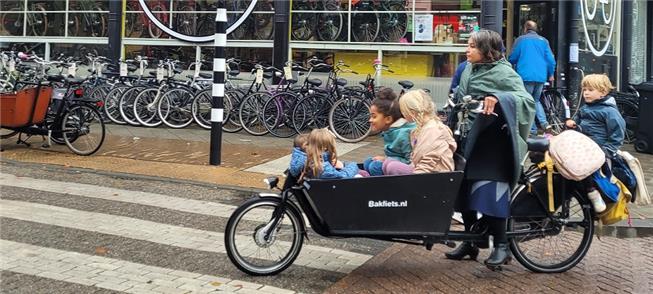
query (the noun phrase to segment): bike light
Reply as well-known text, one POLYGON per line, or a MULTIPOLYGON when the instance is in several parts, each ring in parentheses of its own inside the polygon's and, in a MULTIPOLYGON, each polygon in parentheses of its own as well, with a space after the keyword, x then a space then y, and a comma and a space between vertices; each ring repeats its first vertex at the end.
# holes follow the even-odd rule
POLYGON ((79 97, 78 98, 83 96, 83 92, 84 92, 82 88, 78 88, 74 90, 74 93, 75 97, 79 97))
POLYGON ((96 104, 97 107, 100 108, 104 106, 104 102, 102 101, 97 101, 96 104))

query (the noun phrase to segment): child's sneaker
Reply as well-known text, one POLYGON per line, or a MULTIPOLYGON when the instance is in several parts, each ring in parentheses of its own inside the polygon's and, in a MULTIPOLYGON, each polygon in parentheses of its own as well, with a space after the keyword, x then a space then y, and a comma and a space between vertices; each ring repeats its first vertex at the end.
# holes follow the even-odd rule
POLYGON ((603 212, 606 208, 606 205, 601 196, 598 190, 593 190, 587 193, 588 197, 591 202, 594 209, 597 213, 603 212))

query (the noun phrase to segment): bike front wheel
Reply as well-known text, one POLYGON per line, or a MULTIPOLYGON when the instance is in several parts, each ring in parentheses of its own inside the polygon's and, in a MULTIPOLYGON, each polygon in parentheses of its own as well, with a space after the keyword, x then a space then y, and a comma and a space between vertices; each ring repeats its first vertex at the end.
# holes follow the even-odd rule
POLYGON ((158 102, 157 111, 158 118, 167 126, 173 128, 183 128, 191 124, 193 121, 192 109, 193 93, 186 89, 178 88, 165 92, 158 102))
POLYGON ((103 143, 105 136, 105 127, 100 116, 99 112, 95 109, 87 105, 76 105, 66 112, 62 121, 61 132, 63 139, 70 150, 76 154, 86 156, 91 155, 99 150, 103 143))
MULTIPOLYGON (((572 268, 583 259, 590 247, 594 232, 594 223, 589 200, 576 191, 565 198, 550 218, 544 215, 546 208, 544 204, 540 205, 540 216, 530 216, 511 217, 508 221, 508 231, 516 235, 510 241, 511 250, 516 259, 525 267, 532 271, 542 273, 559 273, 564 272, 572 268)), ((513 199, 513 206, 515 210, 520 209, 514 205, 527 197, 536 198, 526 187, 522 186, 513 199)), ((541 177, 537 180, 544 186, 540 191, 546 194, 546 177, 541 177)), ((537 182, 533 182, 534 187, 538 186, 537 182)))
POLYGON ((269 197, 263 198, 254 198, 246 202, 237 208, 229 218, 225 232, 225 244, 228 257, 237 268, 248 274, 257 276, 272 275, 279 273, 289 267, 298 256, 302 247, 305 229, 301 219, 301 213, 291 206, 286 206, 280 219, 275 226, 274 214, 281 204, 281 199, 269 197))

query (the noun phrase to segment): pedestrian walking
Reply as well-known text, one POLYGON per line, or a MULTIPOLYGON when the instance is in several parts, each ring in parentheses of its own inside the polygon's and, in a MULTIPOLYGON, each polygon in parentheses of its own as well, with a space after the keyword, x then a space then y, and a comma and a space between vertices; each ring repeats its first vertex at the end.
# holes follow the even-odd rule
POLYGON ((536 111, 536 118, 531 127, 531 134, 537 135, 537 124, 546 131, 551 129, 546 119, 546 116, 540 100, 544 84, 547 80, 551 82, 554 80, 554 75, 556 64, 553 54, 550 48, 548 40, 537 33, 538 27, 534 21, 530 20, 525 22, 524 26, 523 35, 516 40, 509 58, 509 62, 515 66, 515 70, 521 77, 524 83, 525 88, 531 95, 535 101, 536 111))

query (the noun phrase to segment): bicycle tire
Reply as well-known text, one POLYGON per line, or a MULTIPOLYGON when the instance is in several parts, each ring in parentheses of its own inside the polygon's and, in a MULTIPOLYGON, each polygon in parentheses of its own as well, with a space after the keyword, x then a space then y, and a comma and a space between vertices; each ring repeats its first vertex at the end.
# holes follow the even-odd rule
POLYGON ((163 93, 157 104, 157 115, 160 121, 168 127, 177 129, 186 127, 192 123, 194 119, 192 112, 192 102, 194 99, 193 93, 186 89, 182 88, 177 88, 163 93))
POLYGON ((255 13, 258 12, 269 12, 274 11, 274 7, 272 2, 264 1, 257 1, 256 6, 255 12, 252 13, 254 22, 253 29, 254 30, 253 35, 255 39, 260 40, 271 40, 274 32, 274 14, 266 13, 255 13))
MULTIPOLYGON (((319 40, 324 41, 337 41, 340 37, 342 31, 343 25, 343 18, 342 13, 338 12, 332 13, 319 13, 317 19, 317 36, 319 40)), ((325 5, 325 10, 330 11, 339 11, 341 7, 334 3, 330 2, 325 5)))
POLYGON ((261 136, 267 134, 268 130, 264 126, 262 114, 262 110, 264 103, 272 97, 268 92, 256 92, 244 97, 239 108, 239 121, 244 130, 250 134, 256 136, 261 136))
POLYGON ((356 97, 345 97, 335 102, 332 107, 329 113, 329 126, 331 130, 337 138, 344 142, 351 143, 359 142, 365 139, 371 132, 371 125, 369 122, 370 113, 369 112, 370 103, 367 99, 356 97))
POLYGON ((76 154, 85 156, 92 155, 100 149, 103 143, 105 136, 105 127, 97 110, 87 105, 82 104, 73 106, 66 111, 62 120, 61 131, 63 139, 70 150, 76 154), (93 136, 89 136, 93 130, 98 130, 99 134, 93 136), (84 145, 88 147, 84 149, 80 149, 84 145))
POLYGON ((130 87, 123 85, 119 85, 121 86, 116 86, 108 92, 105 98, 104 104, 103 108, 106 116, 114 123, 119 125, 123 125, 127 124, 122 118, 120 114, 119 106, 119 102, 120 98, 125 90, 130 87))
POLYGON ((48 28, 47 10, 42 4, 38 3, 34 5, 32 14, 34 19, 33 23, 28 21, 28 25, 29 25, 33 34, 32 36, 45 36, 47 32, 48 28), (37 14, 41 16, 41 19, 37 18, 37 14))
POLYGON ((23 36, 23 30, 24 22, 23 18, 24 16, 22 8, 12 8, 7 12, 3 13, 0 24, 2 24, 3 28, 13 36, 23 36))
POLYGON ((283 92, 275 95, 264 104, 263 108, 263 120, 265 128, 267 129, 269 133, 276 137, 283 138, 287 138, 296 134, 295 130, 292 125, 292 120, 291 115, 294 108, 292 102, 297 100, 298 98, 295 94, 288 92, 283 92))
POLYGON ((391 11, 394 13, 380 13, 378 18, 380 25, 379 34, 378 34, 381 41, 390 42, 399 42, 401 38, 405 37, 407 30, 407 22, 408 16, 405 12, 405 6, 401 3, 393 3, 386 6, 385 9, 387 11, 391 11))
MULTIPOLYGON (((155 5, 151 10, 152 12, 158 20, 164 23, 168 22, 167 21, 167 13, 166 15, 167 10, 164 6, 160 5, 155 5), (160 12, 155 12, 155 11, 159 11, 160 12)), ((151 38, 161 38, 163 35, 163 31, 156 26, 153 22, 149 21, 148 22, 148 31, 151 38)))
POLYGON ((305 229, 302 220, 302 213, 292 206, 287 206, 283 212, 283 218, 273 231, 269 240, 265 239, 264 235, 266 224, 271 225, 274 210, 281 205, 281 199, 273 197, 263 197, 261 198, 253 198, 240 205, 232 214, 227 223, 224 236, 224 242, 229 259, 238 269, 247 274, 255 276, 261 276, 274 275, 281 272, 290 266, 298 256, 302 247, 305 229), (270 258, 266 259, 263 255, 274 251, 280 252, 278 260, 273 260, 267 264, 258 265, 258 263, 268 262, 270 258), (256 248, 260 249, 250 258, 244 254, 256 248), (247 229, 247 233, 236 233, 241 228, 247 229), (248 221, 256 218, 261 222, 248 221), (242 246, 240 241, 249 242, 242 246), (290 231, 286 237, 285 231, 290 231), (251 215, 247 214, 256 209, 251 215), (262 249, 266 252, 258 251, 262 249))
POLYGON ((121 96, 119 100, 119 105, 118 109, 119 109, 122 120, 126 122, 127 124, 135 126, 139 126, 141 124, 136 120, 133 108, 136 96, 142 91, 146 89, 146 87, 138 86, 136 87, 132 87, 124 91, 121 96))
POLYGON ((329 95, 315 93, 315 94, 310 95, 303 98, 295 105, 292 116, 292 121, 293 127, 298 134, 307 133, 315 129, 329 127, 329 113, 333 105, 332 100, 327 96, 329 95))
MULTIPOLYGON (((527 230, 533 233, 514 237, 509 240, 512 253, 519 263, 531 271, 541 273, 559 273, 564 272, 572 268, 582 260, 588 251, 591 244, 594 232, 594 223, 590 201, 576 190, 565 196, 564 201, 571 207, 568 212, 560 206, 553 214, 554 221, 545 216, 537 217, 511 217, 508 221, 508 231, 516 233, 520 230, 527 230), (558 254, 569 248, 569 255, 558 259, 558 254), (564 242, 563 246, 554 243, 556 238, 562 238, 564 242), (574 213, 574 217, 564 215, 572 212, 580 212, 580 216, 574 213), (577 245, 569 245, 573 242, 579 240, 577 245), (577 232, 582 228, 582 234, 577 232), (553 233, 546 234, 549 230, 553 233)), ((518 202, 519 197, 534 197, 525 184, 517 188, 512 201, 513 208, 518 202)), ((542 185, 541 191, 545 193, 546 189, 546 175, 543 173, 530 180, 532 185, 542 185)), ((540 203, 539 208, 544 216, 547 209, 546 204, 540 203)))
POLYGON ((157 112, 158 103, 157 98, 160 100, 163 94, 159 93, 159 88, 148 88, 140 92, 134 99, 132 107, 134 118, 140 125, 150 127, 156 127, 162 124, 162 120, 159 116, 157 112))
POLYGON ((79 17, 76 15, 69 15, 68 22, 67 26, 68 24, 67 30, 68 36, 79 36, 80 29, 79 26, 79 17))
MULTIPOLYGON (((291 34, 293 40, 297 40, 304 41, 310 40, 314 35, 316 24, 317 19, 315 13, 294 13, 292 19, 291 34)), ((304 10, 302 7, 298 10, 304 10)))
MULTIPOLYGON (((379 21, 379 17, 377 13, 357 13, 353 12, 351 17, 352 27, 352 36, 355 42, 373 42, 377 37, 379 33, 380 25, 379 21)), ((360 8, 356 9, 362 11, 374 11, 372 8, 360 8)))

